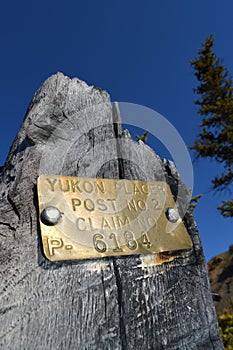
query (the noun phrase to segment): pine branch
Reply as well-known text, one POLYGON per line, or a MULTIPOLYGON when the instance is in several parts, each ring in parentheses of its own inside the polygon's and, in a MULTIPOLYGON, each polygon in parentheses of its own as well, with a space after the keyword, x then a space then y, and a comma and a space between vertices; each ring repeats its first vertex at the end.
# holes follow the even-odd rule
POLYGON ((189 209, 190 208, 193 213, 194 211, 194 210, 196 207, 200 198, 202 197, 202 194, 199 194, 191 198, 190 203, 189 209))
POLYGON ((222 201, 223 205, 219 206, 218 205, 218 210, 222 211, 221 212, 221 216, 222 215, 225 217, 233 217, 233 200, 230 201, 224 200, 222 201))

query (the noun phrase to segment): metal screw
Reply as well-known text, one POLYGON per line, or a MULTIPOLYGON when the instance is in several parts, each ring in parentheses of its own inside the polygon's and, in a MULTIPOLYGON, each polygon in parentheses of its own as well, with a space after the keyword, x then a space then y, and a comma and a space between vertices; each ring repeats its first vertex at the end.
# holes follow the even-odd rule
POLYGON ((179 218, 179 214, 176 209, 172 208, 168 208, 166 212, 166 215, 169 221, 173 223, 176 223, 177 222, 179 218))
POLYGON ((56 225, 60 219, 61 217, 61 213, 58 208, 52 206, 48 206, 42 211, 41 216, 41 220, 47 225, 56 225))

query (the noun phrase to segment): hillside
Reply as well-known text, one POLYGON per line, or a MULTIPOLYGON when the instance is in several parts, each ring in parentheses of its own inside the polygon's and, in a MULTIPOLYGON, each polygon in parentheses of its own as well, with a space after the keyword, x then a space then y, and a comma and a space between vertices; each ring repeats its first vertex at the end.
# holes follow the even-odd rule
POLYGON ((233 245, 231 245, 228 251, 224 253, 218 255, 211 259, 208 264, 211 289, 213 293, 217 293, 219 296, 219 298, 213 298, 216 299, 220 299, 214 301, 215 306, 218 313, 222 313, 224 309, 232 311, 231 303, 233 302, 233 245))

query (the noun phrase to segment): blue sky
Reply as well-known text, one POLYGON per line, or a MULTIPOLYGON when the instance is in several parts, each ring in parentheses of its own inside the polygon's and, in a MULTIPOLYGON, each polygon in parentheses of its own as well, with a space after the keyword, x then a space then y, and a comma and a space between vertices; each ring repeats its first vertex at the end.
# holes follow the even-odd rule
MULTIPOLYGON (((233 75, 233 2, 229 0, 218 1, 214 0, 197 1, 177 0, 149 0, 141 1, 135 0, 65 1, 55 0, 37 2, 23 1, 4 2, 1 7, 0 20, 1 45, 0 66, 1 73, 0 86, 1 108, 0 151, 0 164, 3 164, 15 136, 22 122, 29 103, 33 95, 43 81, 52 74, 60 71, 71 77, 77 76, 90 84, 103 88, 109 92, 113 101, 129 102, 146 106, 160 113, 174 125, 187 145, 191 145, 199 129, 200 118, 195 111, 193 87, 196 83, 189 61, 197 56, 197 51, 207 35, 213 33, 215 40, 215 52, 224 59, 224 63, 233 75)), ((223 219, 215 207, 225 198, 230 198, 228 193, 215 193, 210 191, 212 178, 221 172, 219 165, 211 161, 203 160, 193 165, 195 179, 194 194, 204 193, 195 213, 207 260, 216 254, 225 251, 233 241, 233 219, 223 219)))

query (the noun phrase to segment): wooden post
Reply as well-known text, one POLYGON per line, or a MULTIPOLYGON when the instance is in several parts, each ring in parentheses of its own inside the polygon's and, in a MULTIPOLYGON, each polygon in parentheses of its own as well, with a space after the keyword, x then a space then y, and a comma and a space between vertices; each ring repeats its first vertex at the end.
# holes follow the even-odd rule
POLYGON ((208 273, 199 234, 191 212, 185 213, 184 222, 193 243, 193 249, 188 251, 149 255, 144 255, 60 262, 50 262, 43 256, 38 219, 38 204, 36 182, 39 175, 44 173, 88 177, 144 179, 144 169, 150 169, 150 180, 160 180, 164 174, 174 196, 181 195, 177 199, 180 211, 187 199, 187 191, 180 179, 172 162, 162 162, 160 158, 152 152, 150 159, 146 158, 148 147, 141 143, 135 143, 129 139, 131 146, 125 149, 118 140, 129 137, 117 123, 120 119, 116 104, 112 109, 108 93, 89 86, 84 82, 77 79, 70 79, 59 72, 45 81, 32 100, 21 128, 12 146, 0 179, 0 274, 1 278, 0 291, 0 339, 1 349, 80 349, 166 349, 170 350, 181 349, 223 349, 219 335, 217 322, 209 287, 208 273), (137 154, 137 162, 130 162, 132 154, 137 154))

